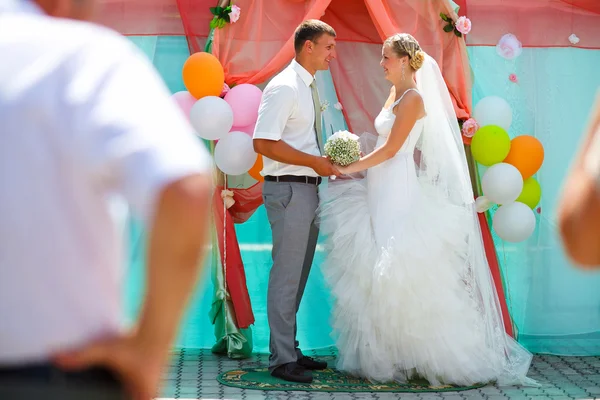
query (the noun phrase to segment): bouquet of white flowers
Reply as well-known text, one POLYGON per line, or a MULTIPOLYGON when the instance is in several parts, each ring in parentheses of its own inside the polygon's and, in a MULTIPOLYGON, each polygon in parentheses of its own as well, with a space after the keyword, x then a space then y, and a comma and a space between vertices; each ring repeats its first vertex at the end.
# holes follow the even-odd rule
POLYGON ((325 155, 329 157, 332 163, 345 167, 359 160, 361 152, 359 140, 358 136, 347 131, 337 131, 330 137, 328 139, 324 147, 325 155))

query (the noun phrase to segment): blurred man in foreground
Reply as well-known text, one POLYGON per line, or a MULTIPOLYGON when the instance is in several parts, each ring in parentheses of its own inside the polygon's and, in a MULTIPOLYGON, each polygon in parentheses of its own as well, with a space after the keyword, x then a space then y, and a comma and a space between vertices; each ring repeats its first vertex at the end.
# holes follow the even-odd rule
POLYGON ((183 312, 196 281, 204 247, 211 188, 209 156, 149 62, 128 40, 109 30, 77 20, 91 18, 95 0, 0 0, 0 54, 6 55, 0 64, 0 307, 0 399, 40 398, 51 399, 149 399, 157 394, 162 371, 183 312), (146 293, 139 321, 131 332, 122 327, 124 267, 119 235, 107 207, 107 197, 120 194, 129 204, 132 213, 148 226, 146 293))

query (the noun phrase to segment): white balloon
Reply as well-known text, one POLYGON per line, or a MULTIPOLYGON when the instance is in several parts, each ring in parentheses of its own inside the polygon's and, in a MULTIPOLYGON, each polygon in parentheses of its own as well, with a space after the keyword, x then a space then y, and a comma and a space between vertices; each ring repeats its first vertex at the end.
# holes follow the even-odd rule
POLYGON ((494 204, 485 196, 480 196, 476 198, 475 202, 475 206, 478 213, 481 213, 486 211, 494 204))
POLYGON ((518 169, 511 164, 503 163, 498 163, 488 168, 484 174, 481 181, 482 189, 483 193, 491 202, 499 204, 507 204, 516 200, 522 192, 524 183, 522 176, 518 169))
POLYGON ((257 154, 253 148, 252 138, 244 132, 232 131, 223 138, 219 140, 215 147, 214 154, 215 163, 220 170, 229 175, 240 175, 249 171, 257 160, 257 154))
POLYGON ((508 131, 512 122, 512 108, 504 99, 497 96, 487 96, 480 100, 474 108, 473 116, 481 128, 482 127, 488 125, 494 125, 502 127, 504 130, 508 131))
POLYGON ((192 107, 190 111, 190 121, 196 132, 201 138, 209 140, 218 140, 222 138, 229 132, 233 125, 233 112, 230 106, 226 101, 219 97, 213 96, 206 96, 197 101, 192 107))
POLYGON ((533 210, 526 205, 520 202, 513 202, 499 207, 493 217, 493 228, 497 235, 505 241, 514 243, 521 242, 529 238, 535 230, 536 220, 533 210))

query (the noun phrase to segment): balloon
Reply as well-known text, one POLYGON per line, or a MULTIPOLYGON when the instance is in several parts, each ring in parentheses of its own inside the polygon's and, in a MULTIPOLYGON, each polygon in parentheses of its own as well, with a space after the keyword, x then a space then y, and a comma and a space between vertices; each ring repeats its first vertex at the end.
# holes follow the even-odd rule
POLYGON ((189 121, 190 113, 191 109, 197 100, 197 99, 192 96, 188 91, 181 91, 174 93, 171 97, 178 105, 188 119, 189 121))
POLYGON ((481 213, 486 211, 491 207, 493 203, 485 196, 480 196, 476 198, 475 202, 475 206, 478 213, 481 213))
POLYGON ((499 207, 493 217, 493 228, 497 235, 505 241, 514 243, 521 242, 529 238, 535 229, 536 221, 533 211, 525 204, 518 202, 514 202, 499 207))
POLYGON ((252 167, 248 172, 249 175, 256 180, 263 183, 264 179, 263 177, 260 173, 263 167, 263 160, 262 155, 259 154, 254 165, 252 167))
POLYGON ((220 139, 226 135, 232 127, 233 121, 233 112, 228 104, 224 100, 219 97, 213 96, 208 96, 196 101, 190 112, 190 121, 199 136, 204 139, 211 140, 215 140, 220 139))
POLYGON ((481 164, 486 166, 490 166, 503 161, 509 153, 511 144, 510 138, 507 132, 501 127, 493 125, 488 125, 480 128, 473 137, 471 143, 471 150, 474 159, 481 164))
POLYGON ((544 159, 544 150, 540 141, 535 137, 528 135, 522 135, 514 138, 511 142, 510 152, 508 154, 504 162, 514 165, 519 170, 523 176, 524 180, 534 175, 540 168, 544 159))
POLYGON ((497 96, 488 96, 480 100, 474 108, 473 117, 481 127, 488 125, 495 125, 500 127, 507 131, 508 131, 512 122, 512 110, 509 104, 503 99, 497 96))
POLYGON ((220 140, 215 146, 214 155, 215 163, 220 170, 229 175, 240 175, 249 171, 255 163, 257 158, 257 153, 254 152, 252 139, 245 133, 237 131, 232 131, 220 140))
MULTIPOLYGON (((233 126, 231 130, 239 131, 243 132, 247 134, 251 137, 253 137, 253 135, 256 123, 255 125, 255 123, 249 124, 251 125, 241 127, 233 126)), ((235 118, 235 113, 234 116, 235 118)))
POLYGON ((529 178, 524 181, 523 189, 516 201, 523 203, 533 209, 538 205, 541 198, 541 187, 539 183, 533 178, 529 178))
POLYGON ((491 202, 499 204, 507 204, 515 201, 523 190, 523 180, 519 171, 512 165, 504 163, 500 163, 492 166, 485 172, 481 180, 481 184, 483 193, 491 202))
POLYGON ((224 98, 230 105, 234 113, 234 126, 239 127, 245 127, 254 124, 258 117, 258 111, 263 92, 256 86, 251 84, 240 84, 230 89, 224 98))
POLYGON ((210 53, 202 52, 192 54, 185 62, 182 71, 183 82, 188 91, 198 100, 206 96, 219 96, 223 90, 224 78, 224 71, 222 66, 218 59, 210 53))

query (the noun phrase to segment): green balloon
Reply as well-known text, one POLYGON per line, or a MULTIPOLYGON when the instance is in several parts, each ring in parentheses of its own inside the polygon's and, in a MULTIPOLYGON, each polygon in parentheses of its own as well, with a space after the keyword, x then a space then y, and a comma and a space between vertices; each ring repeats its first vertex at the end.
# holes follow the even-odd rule
POLYGON ((516 201, 523 203, 533 209, 538 205, 541 198, 541 187, 539 183, 532 177, 524 181, 523 189, 516 201))
POLYGON ((509 154, 511 142, 509 135, 503 128, 493 125, 488 125, 480 128, 475 134, 472 139, 471 145, 471 149, 473 157, 476 161, 485 166, 490 166, 502 162, 507 156, 509 154))

